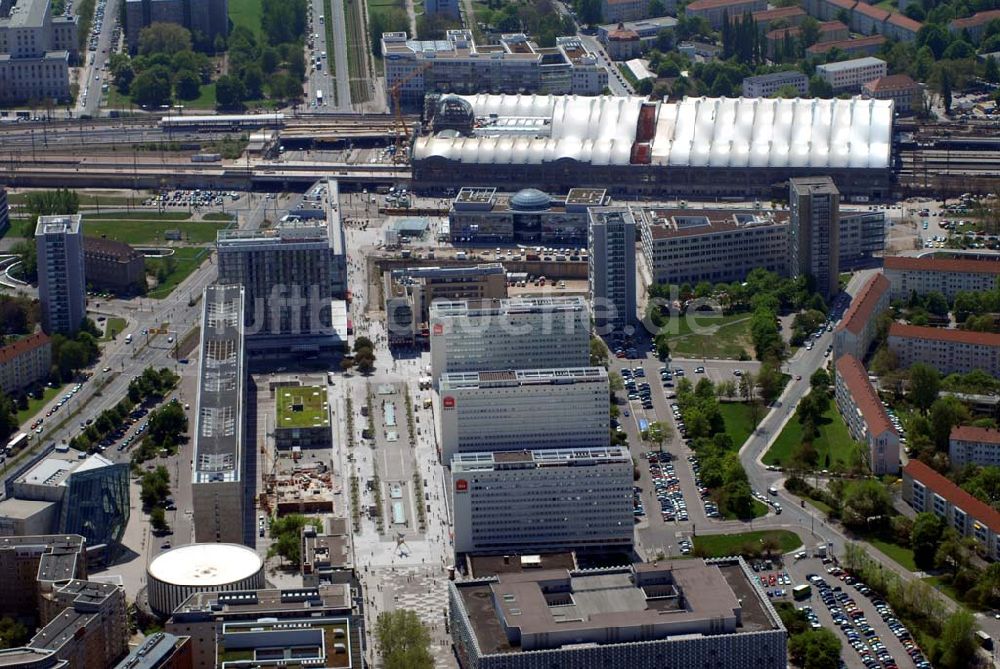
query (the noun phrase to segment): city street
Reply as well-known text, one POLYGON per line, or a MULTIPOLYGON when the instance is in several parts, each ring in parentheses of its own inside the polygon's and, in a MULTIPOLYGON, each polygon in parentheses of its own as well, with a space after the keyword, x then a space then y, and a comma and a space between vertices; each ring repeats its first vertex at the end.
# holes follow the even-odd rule
POLYGON ((345 24, 343 3, 339 0, 334 0, 329 4, 331 15, 326 15, 327 0, 310 0, 311 20, 309 28, 313 43, 313 49, 306 48, 307 70, 308 76, 306 106, 312 111, 322 113, 347 112, 351 111, 345 24), (344 39, 335 39, 332 45, 327 43, 326 32, 326 22, 330 22, 333 35, 344 37, 344 39), (322 104, 318 104, 317 92, 322 92, 322 104))

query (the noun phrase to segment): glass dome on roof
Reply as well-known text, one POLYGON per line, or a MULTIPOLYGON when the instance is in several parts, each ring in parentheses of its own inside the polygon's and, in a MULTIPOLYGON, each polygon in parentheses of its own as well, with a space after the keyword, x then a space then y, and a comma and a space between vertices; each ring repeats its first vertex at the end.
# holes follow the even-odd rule
POLYGON ((551 200, 549 195, 537 189, 532 188, 528 188, 519 191, 511 198, 510 203, 511 208, 519 210, 543 210, 549 208, 551 200))

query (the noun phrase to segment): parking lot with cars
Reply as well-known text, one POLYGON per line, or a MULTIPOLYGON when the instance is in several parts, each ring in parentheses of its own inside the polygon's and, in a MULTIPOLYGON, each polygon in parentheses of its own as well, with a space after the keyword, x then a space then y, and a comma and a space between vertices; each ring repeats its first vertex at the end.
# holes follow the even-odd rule
POLYGON ((797 606, 806 611, 813 626, 820 625, 832 630, 843 642, 842 658, 848 666, 867 669, 929 669, 930 665, 904 625, 898 620, 886 602, 876 593, 828 559, 805 557, 796 560, 787 567, 794 583, 808 583, 812 589, 810 597, 797 606))

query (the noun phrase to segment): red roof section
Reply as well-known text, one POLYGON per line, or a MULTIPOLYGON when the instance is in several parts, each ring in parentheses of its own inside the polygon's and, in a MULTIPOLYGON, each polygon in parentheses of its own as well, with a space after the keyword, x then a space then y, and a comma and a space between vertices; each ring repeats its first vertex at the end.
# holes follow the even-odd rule
POLYGON ((1000 430, 966 425, 967 426, 957 426, 952 429, 950 436, 951 440, 985 443, 1000 444, 1000 430))
POLYGON ((815 44, 807 49, 807 52, 814 55, 828 52, 834 48, 838 48, 846 52, 850 52, 857 49, 862 48, 881 45, 887 41, 886 37, 882 35, 874 35, 867 37, 834 41, 819 43, 815 44))
POLYGON ((33 350, 49 342, 51 337, 41 332, 37 332, 29 335, 0 348, 0 364, 5 364, 10 362, 17 357, 23 354, 33 350))
POLYGON ((888 20, 889 23, 909 31, 915 33, 923 26, 923 24, 904 15, 903 14, 894 12, 890 16, 888 20))
POLYGON ((884 259, 884 269, 913 270, 948 272, 959 272, 1000 274, 1000 262, 987 260, 951 259, 946 258, 891 256, 884 259))
POLYGON ((895 336, 905 338, 923 339, 960 344, 977 345, 995 347, 1000 347, 1000 334, 953 329, 918 326, 896 323, 892 323, 888 333, 890 337, 895 336))
POLYGON ((756 4, 756 0, 696 0, 686 6, 686 11, 691 11, 706 10, 715 8, 726 7, 742 8, 743 6, 756 4))
POLYGON ((852 355, 846 354, 836 360, 836 371, 847 387, 867 426, 870 433, 876 435, 889 431, 896 432, 874 388, 868 379, 868 373, 860 361, 852 355))
POLYGON ((854 7, 854 11, 867 16, 877 21, 882 22, 889 18, 890 12, 884 9, 871 5, 869 5, 864 2, 860 2, 854 7))
POLYGON ((848 330, 855 334, 860 333, 867 321, 872 318, 874 310, 880 297, 891 289, 890 282, 881 272, 869 279, 852 302, 844 317, 838 326, 838 330, 848 330))
POLYGON ((1000 9, 995 9, 976 13, 972 16, 953 20, 950 24, 950 27, 959 31, 963 29, 986 24, 995 19, 1000 19, 1000 9))
MULTIPOLYGON (((766 36, 769 40, 783 39, 786 32, 793 37, 798 36, 801 32, 801 26, 791 26, 787 28, 779 28, 768 32, 766 36)), ((831 21, 827 22, 823 22, 819 24, 819 30, 820 34, 832 32, 847 31, 848 29, 846 25, 839 21, 831 21)))
POLYGON ((1000 512, 963 490, 957 485, 924 463, 914 459, 910 461, 903 470, 904 475, 918 481, 953 505, 958 507, 969 516, 987 526, 994 532, 1000 532, 1000 512))
POLYGON ((898 74, 894 75, 889 75, 864 84, 862 87, 872 92, 911 89, 917 86, 916 82, 912 78, 905 74, 898 74))
POLYGON ((771 21, 780 19, 807 15, 805 11, 800 7, 796 6, 782 7, 755 12, 751 15, 757 22, 766 21, 771 21))

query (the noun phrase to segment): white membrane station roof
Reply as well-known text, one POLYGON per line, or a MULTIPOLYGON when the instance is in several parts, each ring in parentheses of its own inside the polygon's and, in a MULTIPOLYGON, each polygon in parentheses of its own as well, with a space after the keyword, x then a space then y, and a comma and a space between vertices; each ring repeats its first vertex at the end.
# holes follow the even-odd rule
MULTIPOLYGON (((890 100, 836 99, 686 98, 675 104, 659 104, 650 149, 650 164, 674 167, 884 169, 890 165, 893 106, 890 100)), ((566 158, 594 165, 626 165, 630 163, 643 98, 528 95, 479 95, 463 97, 472 105, 477 123, 472 137, 419 137, 413 150, 416 160, 436 157, 471 164, 541 164, 566 158)))

